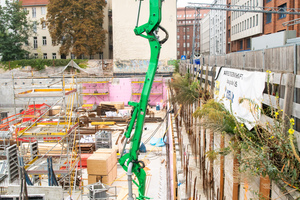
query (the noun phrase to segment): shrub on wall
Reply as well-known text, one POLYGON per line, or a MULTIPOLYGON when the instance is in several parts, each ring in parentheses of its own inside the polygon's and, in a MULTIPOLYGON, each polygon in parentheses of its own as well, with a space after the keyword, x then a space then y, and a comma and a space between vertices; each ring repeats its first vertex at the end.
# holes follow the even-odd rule
MULTIPOLYGON (((56 60, 48 59, 25 59, 23 60, 16 60, 12 61, 0 62, 0 65, 6 70, 10 69, 19 68, 27 66, 31 66, 32 68, 36 70, 40 70, 45 69, 45 66, 65 66, 72 60, 70 59, 54 59, 56 60)), ((74 62, 80 66, 80 67, 84 68, 88 67, 86 63, 88 60, 75 59, 74 62)))

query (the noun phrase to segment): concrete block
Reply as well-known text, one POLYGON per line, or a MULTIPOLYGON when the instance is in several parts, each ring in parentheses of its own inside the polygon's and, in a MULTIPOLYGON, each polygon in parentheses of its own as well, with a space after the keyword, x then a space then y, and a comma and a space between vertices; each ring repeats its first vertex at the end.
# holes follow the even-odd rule
MULTIPOLYGON (((45 196, 45 200, 51 200, 55 199, 59 200, 63 199, 63 191, 62 187, 58 186, 27 186, 28 195, 29 194, 44 194, 45 196)), ((8 185, 7 194, 10 195, 19 195, 20 193, 20 186, 18 185, 10 185, 9 187, 8 185)))

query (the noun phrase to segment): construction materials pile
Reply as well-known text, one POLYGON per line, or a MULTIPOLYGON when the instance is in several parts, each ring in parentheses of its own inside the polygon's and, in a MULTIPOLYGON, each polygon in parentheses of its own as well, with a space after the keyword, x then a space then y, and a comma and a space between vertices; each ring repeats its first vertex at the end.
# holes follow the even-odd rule
POLYGON ((117 176, 117 153, 115 149, 112 149, 100 148, 91 155, 87 160, 88 183, 88 184, 92 184, 101 181, 101 183, 108 184, 106 185, 111 185, 116 178, 117 176))

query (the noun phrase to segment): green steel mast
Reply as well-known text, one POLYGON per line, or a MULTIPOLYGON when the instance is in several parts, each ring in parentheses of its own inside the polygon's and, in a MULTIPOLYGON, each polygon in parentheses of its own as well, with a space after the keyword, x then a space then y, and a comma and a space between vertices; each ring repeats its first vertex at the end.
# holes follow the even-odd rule
MULTIPOLYGON (((161 46, 168 38, 168 34, 166 30, 160 26, 161 18, 161 10, 162 0, 149 0, 150 4, 150 9, 149 18, 148 22, 138 27, 139 16, 139 12, 138 15, 137 24, 134 30, 135 34, 142 37, 148 39, 150 47, 151 53, 149 65, 148 69, 146 73, 144 84, 139 103, 135 102, 128 102, 129 105, 133 106, 134 111, 130 122, 125 133, 126 141, 125 140, 123 151, 119 160, 120 164, 127 173, 128 177, 129 190, 128 195, 128 199, 131 200, 133 199, 132 194, 132 181, 137 185, 139 193, 139 197, 137 199, 143 200, 149 198, 144 196, 145 194, 145 186, 146 174, 143 168, 145 166, 143 162, 138 160, 139 149, 143 131, 143 127, 146 113, 147 106, 151 89, 157 68, 161 46), (126 144, 128 140, 131 136, 132 130, 135 125, 135 130, 131 142, 131 147, 129 153, 123 155, 126 144), (160 29, 167 35, 164 39, 160 41, 156 35, 157 30, 160 29), (132 180, 132 173, 134 173, 138 180, 138 182, 132 180)), ((140 12, 140 6, 138 11, 140 12)), ((140 5, 141 7, 141 0, 140 1, 140 5)))

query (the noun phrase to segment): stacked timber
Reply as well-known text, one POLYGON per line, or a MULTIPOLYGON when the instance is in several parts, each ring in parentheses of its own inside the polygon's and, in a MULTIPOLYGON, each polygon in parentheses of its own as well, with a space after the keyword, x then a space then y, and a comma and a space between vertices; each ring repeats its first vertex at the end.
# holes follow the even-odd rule
POLYGON ((112 106, 116 108, 114 109, 121 110, 119 109, 124 109, 124 102, 115 102, 103 101, 105 102, 100 102, 99 106, 104 106, 102 105, 108 106, 112 106))
POLYGON ((67 152, 66 148, 64 147, 63 149, 62 145, 55 143, 39 143, 38 146, 39 154, 42 155, 47 154, 45 153, 49 154, 54 155, 66 154, 67 152))
POLYGON ((110 111, 112 112, 116 112, 117 110, 114 105, 106 104, 99 104, 101 105, 97 107, 96 111, 98 116, 105 115, 107 114, 105 113, 110 111))
POLYGON ((87 159, 87 164, 88 180, 88 184, 92 184, 97 182, 100 181, 105 184, 109 185, 113 183, 117 176, 117 153, 115 149, 101 149, 103 148, 99 149, 87 159))

